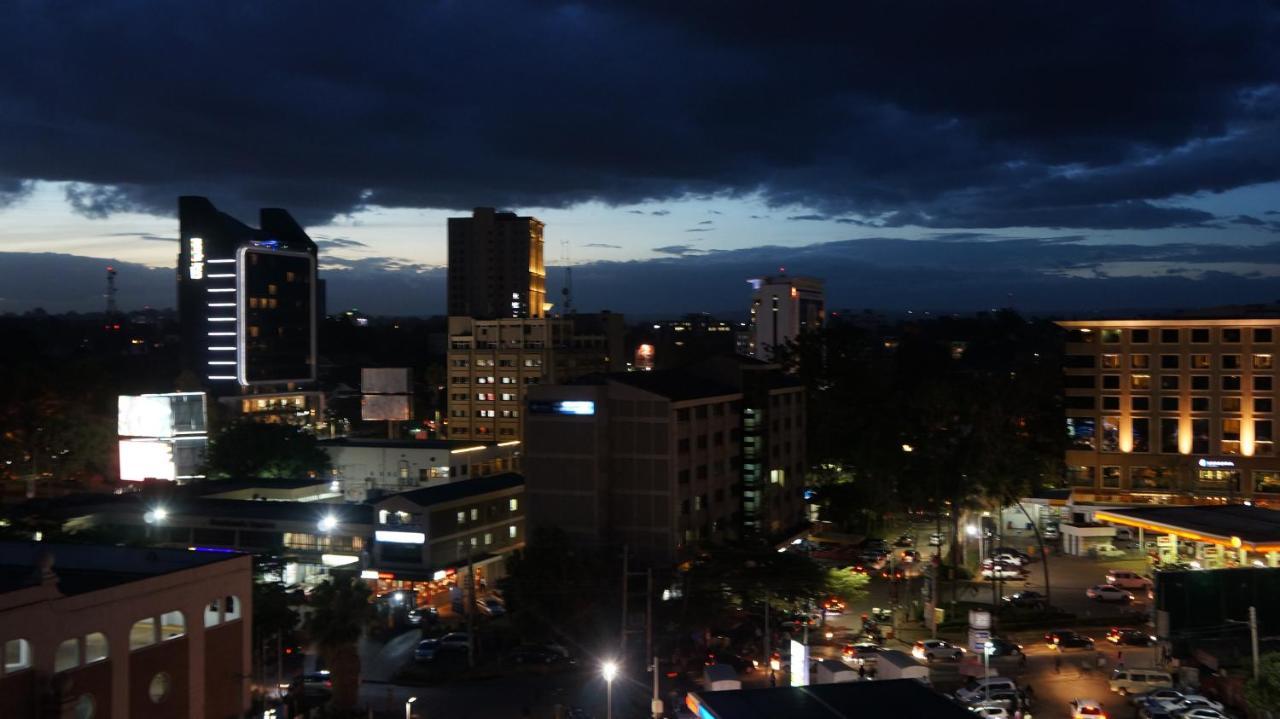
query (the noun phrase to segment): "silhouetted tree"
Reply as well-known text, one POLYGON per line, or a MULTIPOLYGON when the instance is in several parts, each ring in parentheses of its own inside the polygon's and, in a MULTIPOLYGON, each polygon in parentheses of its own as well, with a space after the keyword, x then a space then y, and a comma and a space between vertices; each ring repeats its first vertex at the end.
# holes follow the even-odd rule
POLYGON ((332 466, 329 457, 319 446, 314 435, 300 428, 281 424, 268 424, 241 420, 228 425, 211 438, 205 459, 206 474, 213 478, 298 478, 310 476, 322 476, 332 466))

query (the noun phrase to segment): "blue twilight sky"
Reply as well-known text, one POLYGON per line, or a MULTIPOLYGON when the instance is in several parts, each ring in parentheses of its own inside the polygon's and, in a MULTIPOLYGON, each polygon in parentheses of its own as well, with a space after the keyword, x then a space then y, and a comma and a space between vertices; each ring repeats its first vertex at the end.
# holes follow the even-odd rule
POLYGON ((567 249, 579 307, 651 315, 690 311, 743 312, 747 277, 785 268, 824 277, 834 307, 956 311, 1011 305, 1030 312, 1078 312, 1280 300, 1280 9, 1269 3, 888 3, 786 4, 718 1, 323 3, 107 0, 86 5, 19 1, 0 7, 0 310, 98 310, 105 263, 119 266, 122 306, 172 306, 176 196, 201 193, 246 222, 264 205, 291 209, 320 243, 332 308, 357 307, 376 313, 429 314, 443 310, 444 219, 484 204, 535 215, 547 223, 547 260, 557 266, 567 249))

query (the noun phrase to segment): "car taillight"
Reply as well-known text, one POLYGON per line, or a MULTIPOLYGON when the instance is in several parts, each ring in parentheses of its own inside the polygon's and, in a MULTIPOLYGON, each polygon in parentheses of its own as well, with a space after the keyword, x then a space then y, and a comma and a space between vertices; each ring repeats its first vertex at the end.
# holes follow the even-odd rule
POLYGON ((326 679, 324 682, 325 687, 328 688, 332 688, 332 680, 326 679))

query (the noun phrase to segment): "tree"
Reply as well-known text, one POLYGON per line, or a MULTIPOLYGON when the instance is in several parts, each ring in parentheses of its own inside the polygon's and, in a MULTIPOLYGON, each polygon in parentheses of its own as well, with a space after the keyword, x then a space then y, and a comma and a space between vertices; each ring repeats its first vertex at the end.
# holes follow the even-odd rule
POLYGON ((869 576, 852 572, 847 569, 840 569, 832 568, 827 570, 823 592, 828 595, 835 596, 850 605, 860 602, 866 598, 869 581, 869 576))
POLYGON ((1250 709, 1255 712, 1280 712, 1280 653, 1272 652, 1261 655, 1259 663, 1259 674, 1256 679, 1252 678, 1245 683, 1245 697, 1250 709))
POLYGON ((373 619, 375 614, 368 586, 350 573, 336 573, 316 587, 311 601, 314 611, 307 624, 310 637, 316 644, 331 674, 333 685, 333 705, 341 711, 349 711, 356 705, 360 683, 361 664, 356 645, 364 629, 373 619))
POLYGON ((603 557, 575 546, 563 531, 557 528, 540 528, 534 532, 524 548, 509 555, 506 561, 507 577, 502 580, 504 594, 514 619, 526 636, 548 630, 556 635, 582 636, 592 625, 592 614, 600 609, 614 604, 601 598, 616 595, 618 569, 610 567, 603 557))
POLYGON ((240 420, 230 424, 211 438, 205 459, 206 474, 212 478, 293 478, 321 476, 329 470, 331 464, 327 453, 320 448, 314 435, 300 428, 282 424, 269 424, 240 420))

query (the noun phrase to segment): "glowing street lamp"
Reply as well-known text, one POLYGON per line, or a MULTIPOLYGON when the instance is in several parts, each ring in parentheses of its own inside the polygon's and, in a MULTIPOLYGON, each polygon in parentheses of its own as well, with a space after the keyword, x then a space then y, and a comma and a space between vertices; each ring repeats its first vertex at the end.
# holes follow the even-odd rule
POLYGON ((318 525, 319 531, 327 533, 333 531, 336 527, 338 522, 336 517, 330 513, 318 521, 318 525))
POLYGON ((411 697, 409 697, 405 703, 405 719, 411 719, 411 706, 417 699, 416 695, 411 697))
POLYGON ((607 719, 612 719, 612 683, 618 672, 618 664, 611 660, 605 662, 602 667, 602 675, 606 682, 607 690, 607 695, 606 699, 607 705, 607 709, 606 713, 607 719))

